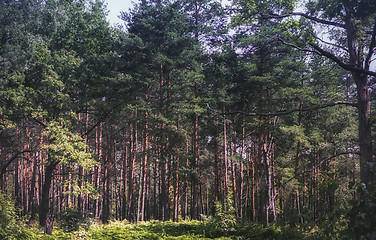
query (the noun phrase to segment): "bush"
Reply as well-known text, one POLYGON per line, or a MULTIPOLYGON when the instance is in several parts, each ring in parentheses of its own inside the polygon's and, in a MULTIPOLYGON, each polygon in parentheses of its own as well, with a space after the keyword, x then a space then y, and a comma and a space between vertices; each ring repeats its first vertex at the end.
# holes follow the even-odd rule
POLYGON ((9 240, 32 239, 31 233, 25 226, 24 222, 20 218, 17 212, 14 201, 12 201, 11 197, 5 194, 0 191, 0 239, 9 240))
POLYGON ((66 232, 70 232, 77 231, 82 227, 83 229, 88 230, 90 226, 92 221, 89 217, 85 217, 77 208, 73 206, 73 207, 68 208, 62 215, 59 222, 60 223, 60 227, 66 232))
POLYGON ((376 203, 375 201, 376 197, 367 191, 365 184, 361 183, 352 183, 350 186, 350 190, 355 190, 358 196, 345 203, 337 203, 334 210, 328 213, 318 225, 317 231, 315 231, 310 235, 311 239, 366 239, 364 240, 372 239, 376 239, 376 203))
POLYGON ((350 209, 347 214, 349 220, 349 224, 348 229, 343 232, 343 239, 376 239, 376 203, 375 199, 376 197, 367 191, 365 184, 361 183, 358 183, 353 186, 357 191, 359 197, 350 201, 350 209))

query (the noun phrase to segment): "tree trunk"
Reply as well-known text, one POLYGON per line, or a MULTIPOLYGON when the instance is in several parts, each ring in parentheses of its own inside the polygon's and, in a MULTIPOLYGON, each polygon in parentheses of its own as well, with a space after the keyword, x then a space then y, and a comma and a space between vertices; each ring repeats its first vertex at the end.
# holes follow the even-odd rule
POLYGON ((122 165, 122 178, 123 182, 122 183, 123 187, 122 188, 122 220, 126 219, 127 215, 126 216, 127 210, 127 185, 128 173, 127 168, 128 170, 128 163, 127 165, 128 159, 128 147, 125 141, 123 139, 123 151, 122 158, 123 156, 122 165))
POLYGON ((355 73, 353 73, 353 77, 355 80, 357 88, 357 99, 358 103, 357 107, 358 111, 358 130, 359 136, 360 158, 360 174, 361 182, 365 183, 369 192, 373 192, 374 188, 374 184, 373 165, 374 165, 373 154, 372 139, 371 128, 369 120, 370 116, 370 98, 369 87, 367 81, 367 76, 355 73))
MULTIPOLYGON (((173 217, 173 221, 176 222, 179 220, 179 180, 180 182, 179 173, 180 163, 181 159, 180 154, 180 148, 178 148, 177 151, 178 152, 177 155, 175 162, 175 168, 174 173, 175 173, 174 192, 173 198, 174 200, 173 217)), ((177 127, 178 131, 180 130, 179 119, 177 121, 177 127)))
POLYGON ((214 162, 215 160, 214 167, 214 181, 213 199, 215 201, 222 201, 221 190, 221 176, 220 171, 221 167, 220 158, 220 151, 219 134, 217 129, 219 129, 219 125, 217 123, 216 126, 214 140, 214 162))
MULTIPOLYGON (((148 119, 148 113, 146 110, 145 115, 145 120, 144 139, 144 155, 143 164, 142 169, 143 167, 142 174, 142 191, 141 210, 141 216, 140 221, 145 221, 146 216, 145 209, 146 211, 147 191, 147 182, 148 164, 148 160, 149 142, 149 138, 148 119)), ((148 99, 148 95, 146 95, 146 102, 148 99)))
POLYGON ((134 221, 134 199, 135 195, 134 184, 135 164, 136 150, 137 137, 136 124, 132 124, 130 128, 130 138, 129 153, 128 176, 128 192, 127 205, 128 203, 127 212, 127 219, 130 221, 134 221))
POLYGON ((45 173, 44 182, 42 189, 41 203, 40 207, 39 218, 39 225, 46 228, 47 218, 50 213, 50 197, 49 199, 50 192, 51 182, 52 184, 53 173, 57 164, 56 162, 52 162, 47 165, 45 169, 45 173))
MULTIPOLYGON (((199 203, 199 170, 199 150, 198 129, 198 113, 194 112, 193 125, 193 152, 192 169, 193 173, 192 184, 192 204, 191 208, 192 212, 192 216, 191 214, 192 219, 198 219, 199 215, 200 204, 199 203)), ((194 81, 194 87, 195 99, 198 99, 198 83, 194 81)))
MULTIPOLYGON (((229 179, 228 174, 228 170, 227 151, 227 129, 226 125, 227 125, 226 121, 226 117, 227 116, 223 115, 223 129, 224 147, 223 145, 224 150, 223 154, 224 172, 224 181, 223 192, 224 198, 223 196, 224 201, 226 201, 228 193, 228 183, 229 179)), ((225 107, 223 107, 223 112, 225 112, 225 107)), ((224 206, 226 206, 226 202, 224 202, 224 206)), ((227 210, 226 208, 225 210, 227 210)))

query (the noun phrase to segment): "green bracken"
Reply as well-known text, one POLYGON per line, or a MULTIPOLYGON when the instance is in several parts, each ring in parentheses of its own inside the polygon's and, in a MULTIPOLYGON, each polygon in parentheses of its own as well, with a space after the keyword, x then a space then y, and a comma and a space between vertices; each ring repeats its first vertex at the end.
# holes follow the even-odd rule
POLYGON ((289 231, 285 231, 273 226, 265 227, 261 225, 253 223, 249 224, 236 224, 232 230, 224 232, 220 225, 212 220, 207 220, 203 221, 183 221, 178 223, 174 222, 149 221, 136 224, 131 224, 126 221, 115 221, 111 222, 107 225, 97 224, 93 224, 87 231, 81 228, 76 231, 68 233, 61 229, 57 229, 51 236, 42 234, 37 234, 37 239, 257 239, 302 239, 302 234, 289 231))

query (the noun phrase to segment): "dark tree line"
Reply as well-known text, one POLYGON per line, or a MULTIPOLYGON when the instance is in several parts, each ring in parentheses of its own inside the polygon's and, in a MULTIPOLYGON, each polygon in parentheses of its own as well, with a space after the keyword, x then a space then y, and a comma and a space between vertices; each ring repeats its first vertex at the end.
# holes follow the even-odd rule
POLYGON ((241 221, 256 221, 267 224, 274 222, 292 226, 314 222, 320 224, 343 203, 357 196, 356 191, 347 187, 355 182, 363 182, 369 192, 373 191, 373 99, 370 94, 373 86, 371 63, 374 57, 376 31, 373 11, 368 12, 361 3, 333 0, 333 9, 322 11, 324 1, 308 2, 307 12, 297 13, 288 1, 234 1, 233 5, 225 7, 213 0, 140 1, 133 9, 121 15, 125 28, 111 27, 106 19, 105 6, 102 1, 61 1, 57 0, 17 1, 1 1, 0 31, 0 185, 3 192, 11 194, 24 215, 28 214, 51 234, 53 221, 70 209, 75 209, 84 216, 98 218, 105 224, 111 219, 125 219, 129 221, 201 219, 205 216, 232 215, 241 221), (329 43, 315 33, 317 23, 330 27, 329 43), (334 27, 344 29, 343 33, 334 32, 334 27))

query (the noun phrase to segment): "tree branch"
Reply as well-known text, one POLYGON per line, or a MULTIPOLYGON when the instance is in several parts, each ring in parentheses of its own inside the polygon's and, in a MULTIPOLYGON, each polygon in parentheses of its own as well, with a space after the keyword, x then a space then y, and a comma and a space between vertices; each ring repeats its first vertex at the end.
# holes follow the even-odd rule
POLYGON ((318 51, 307 48, 302 48, 294 44, 284 41, 282 38, 278 37, 277 39, 285 45, 292 47, 300 51, 310 52, 312 53, 321 54, 318 51))
POLYGON ((282 15, 276 14, 261 14, 262 17, 271 18, 284 18, 292 16, 300 16, 313 21, 319 23, 327 25, 334 26, 338 27, 345 28, 345 24, 340 23, 338 22, 334 22, 322 19, 315 17, 307 15, 309 14, 298 12, 293 12, 291 13, 282 15))
POLYGON ((81 138, 82 137, 89 135, 90 131, 91 132, 101 123, 110 115, 111 111, 106 112, 103 116, 102 114, 101 118, 92 126, 83 134, 82 134, 81 138))
POLYGON ((321 42, 328 45, 341 49, 345 51, 347 51, 349 50, 344 47, 337 44, 331 43, 326 41, 322 39, 312 32, 310 34, 316 39, 321 42))
POLYGON ((0 174, 0 178, 2 178, 6 171, 6 170, 10 164, 22 154, 28 152, 33 152, 30 150, 23 150, 25 151, 20 151, 13 155, 5 164, 1 166, 0 174))
MULTIPOLYGON (((274 19, 280 18, 284 18, 294 16, 300 16, 318 23, 344 28, 345 28, 345 24, 342 24, 342 23, 325 20, 317 17, 311 16, 305 13, 299 12, 292 12, 290 13, 281 15, 273 13, 274 14, 269 14, 263 13, 259 14, 261 17, 266 18, 276 18, 274 19)), ((254 10, 253 9, 247 8, 227 8, 226 10, 233 12, 250 11, 254 10)))
POLYGON ((309 108, 296 109, 271 113, 252 113, 241 111, 225 112, 221 112, 212 108, 207 103, 207 108, 211 111, 215 112, 222 115, 242 114, 248 116, 274 116, 285 115, 290 114, 296 112, 300 112, 311 111, 321 109, 338 105, 346 105, 354 107, 358 106, 357 105, 351 102, 345 101, 336 101, 338 102, 329 103, 321 105, 308 107, 309 108))
MULTIPOLYGON (((282 38, 278 38, 279 41, 286 45, 294 48, 300 51, 302 51, 314 53, 324 56, 330 59, 336 63, 342 68, 348 71, 356 72, 364 74, 371 76, 376 76, 376 72, 370 71, 366 69, 360 68, 346 63, 330 52, 323 49, 317 45, 311 43, 309 44, 314 50, 306 48, 302 48, 298 46, 291 43, 285 42, 282 38)), ((375 41, 374 46, 376 43, 375 41)))
POLYGON ((313 44, 308 44, 312 47, 321 55, 326 57, 330 59, 336 63, 341 67, 346 70, 354 72, 356 72, 364 74, 371 76, 376 76, 376 72, 371 71, 348 64, 344 62, 336 56, 333 54, 323 49, 317 45, 313 44))
POLYGON ((81 137, 86 136, 91 132, 101 123, 115 110, 123 104, 121 103, 118 104, 112 109, 104 113, 98 121, 83 134, 82 135, 81 137))
POLYGON ((371 41, 369 47, 369 51, 366 58, 365 64, 365 69, 369 70, 368 69, 370 68, 371 60, 372 57, 374 53, 374 51, 376 47, 376 18, 373 20, 375 21, 374 24, 371 37, 371 41))

